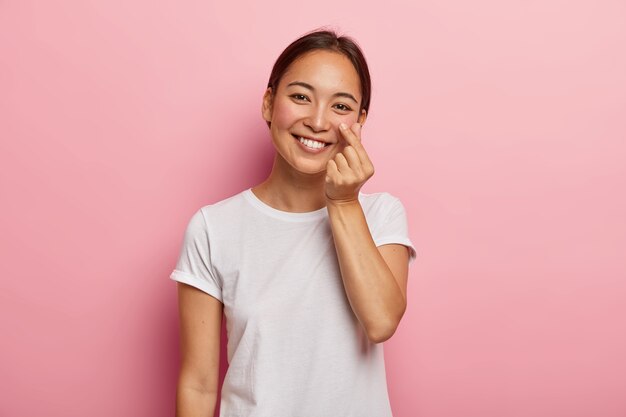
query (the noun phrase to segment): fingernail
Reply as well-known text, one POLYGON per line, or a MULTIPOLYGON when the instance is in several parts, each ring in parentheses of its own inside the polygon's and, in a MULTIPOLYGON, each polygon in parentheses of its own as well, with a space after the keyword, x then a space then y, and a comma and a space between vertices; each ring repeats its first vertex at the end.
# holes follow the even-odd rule
POLYGON ((339 127, 341 127, 339 128, 343 130, 347 129, 347 127, 345 123, 340 123, 339 127))

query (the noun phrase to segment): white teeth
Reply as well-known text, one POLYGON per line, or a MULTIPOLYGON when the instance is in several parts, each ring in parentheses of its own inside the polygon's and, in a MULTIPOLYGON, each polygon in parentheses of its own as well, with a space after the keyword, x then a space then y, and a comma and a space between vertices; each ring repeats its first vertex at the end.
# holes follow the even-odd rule
POLYGON ((322 142, 316 141, 308 139, 302 138, 304 137, 299 137, 299 141, 305 145, 306 146, 313 149, 319 149, 324 147, 326 145, 322 142))

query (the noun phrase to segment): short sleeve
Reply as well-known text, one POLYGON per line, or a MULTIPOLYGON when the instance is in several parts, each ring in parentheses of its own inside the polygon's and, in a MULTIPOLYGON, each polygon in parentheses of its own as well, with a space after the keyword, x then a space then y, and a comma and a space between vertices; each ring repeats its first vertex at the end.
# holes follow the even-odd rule
POLYGON ((401 201, 396 197, 388 193, 384 193, 388 200, 385 205, 386 213, 383 217, 382 223, 376 227, 376 233, 373 237, 376 246, 380 246, 386 244, 401 244, 406 246, 409 250, 409 265, 416 259, 416 249, 409 237, 408 232, 408 223, 405 209, 401 201))
POLYGON ((209 236, 207 224, 201 208, 193 215, 188 223, 184 236, 183 242, 175 268, 170 277, 172 280, 187 284, 197 288, 212 296, 222 302, 222 290, 220 282, 211 265, 209 236))

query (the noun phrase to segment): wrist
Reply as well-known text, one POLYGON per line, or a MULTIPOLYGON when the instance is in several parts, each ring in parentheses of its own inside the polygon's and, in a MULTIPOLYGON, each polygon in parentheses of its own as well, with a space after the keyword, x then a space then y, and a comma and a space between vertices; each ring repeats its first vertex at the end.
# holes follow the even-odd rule
POLYGON ((337 199, 335 199, 327 197, 326 199, 326 203, 328 207, 345 207, 360 206, 360 201, 359 203, 358 197, 354 196, 356 197, 352 197, 337 199))

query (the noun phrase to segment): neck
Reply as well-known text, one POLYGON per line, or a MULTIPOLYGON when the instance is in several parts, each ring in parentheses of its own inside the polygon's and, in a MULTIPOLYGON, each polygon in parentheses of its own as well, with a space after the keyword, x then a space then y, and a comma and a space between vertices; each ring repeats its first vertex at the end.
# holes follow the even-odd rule
POLYGON ((277 152, 275 156, 271 172, 266 180, 256 186, 252 187, 252 190, 258 198, 267 204, 279 210, 291 212, 308 212, 317 210, 326 206, 325 185, 325 171, 313 174, 306 174, 295 170, 277 152))

